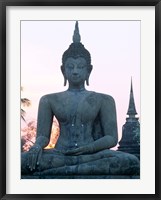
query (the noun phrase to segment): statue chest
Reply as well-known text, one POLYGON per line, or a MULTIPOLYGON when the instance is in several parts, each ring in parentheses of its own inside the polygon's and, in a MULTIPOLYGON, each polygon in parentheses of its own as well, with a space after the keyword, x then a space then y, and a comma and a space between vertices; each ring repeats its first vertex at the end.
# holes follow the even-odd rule
POLYGON ((54 113, 59 122, 65 123, 76 124, 78 125, 83 124, 88 122, 92 122, 95 119, 99 112, 100 108, 100 102, 96 96, 92 94, 83 95, 79 94, 75 94, 71 95, 67 95, 66 98, 61 98, 57 101, 57 105, 55 106, 54 107, 54 113))

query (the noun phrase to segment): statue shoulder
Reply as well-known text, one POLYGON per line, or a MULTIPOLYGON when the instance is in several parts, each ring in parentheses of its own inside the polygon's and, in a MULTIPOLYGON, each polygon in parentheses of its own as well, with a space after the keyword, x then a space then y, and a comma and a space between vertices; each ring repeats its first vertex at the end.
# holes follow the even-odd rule
POLYGON ((63 97, 65 92, 60 92, 56 93, 52 93, 43 95, 40 99, 40 102, 43 102, 41 101, 46 102, 54 102, 52 101, 57 100, 62 97, 63 97))
POLYGON ((115 103, 115 102, 114 98, 110 95, 101 93, 95 93, 96 97, 97 95, 98 97, 101 101, 108 103, 107 102, 111 103, 109 102, 114 103, 115 103))

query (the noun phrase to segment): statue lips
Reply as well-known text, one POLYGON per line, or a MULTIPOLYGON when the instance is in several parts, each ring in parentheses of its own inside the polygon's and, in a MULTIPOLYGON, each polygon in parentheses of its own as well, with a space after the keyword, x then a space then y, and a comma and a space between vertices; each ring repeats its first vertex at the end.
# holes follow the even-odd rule
POLYGON ((80 76, 78 75, 72 75, 72 80, 74 81, 78 81, 80 78, 80 76))

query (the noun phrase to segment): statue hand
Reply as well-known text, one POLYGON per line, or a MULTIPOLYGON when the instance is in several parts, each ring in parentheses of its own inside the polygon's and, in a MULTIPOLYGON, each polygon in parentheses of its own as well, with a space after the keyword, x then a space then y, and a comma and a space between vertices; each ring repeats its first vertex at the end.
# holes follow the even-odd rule
POLYGON ((36 169, 36 165, 40 165, 39 164, 42 153, 42 149, 40 145, 36 144, 32 146, 28 153, 29 153, 28 160, 28 165, 30 170, 32 171, 36 169))
POLYGON ((94 152, 92 150, 92 146, 88 145, 90 146, 86 146, 80 147, 72 150, 68 150, 63 154, 68 155, 77 155, 88 154, 94 152))

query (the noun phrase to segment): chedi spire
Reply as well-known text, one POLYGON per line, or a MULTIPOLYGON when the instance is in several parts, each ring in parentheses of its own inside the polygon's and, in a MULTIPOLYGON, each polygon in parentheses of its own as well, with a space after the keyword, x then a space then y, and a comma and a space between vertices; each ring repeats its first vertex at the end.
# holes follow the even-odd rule
POLYGON ((137 115, 135 104, 134 99, 133 90, 132 81, 132 77, 131 79, 131 85, 130 94, 129 105, 127 113, 128 116, 129 114, 129 118, 135 118, 135 115, 137 115))
POLYGON ((127 113, 127 115, 129 115, 130 116, 126 118, 126 121, 122 128, 122 137, 119 143, 119 145, 118 150, 121 151, 133 154, 140 158, 140 124, 138 120, 139 118, 134 116, 137 114, 135 106, 133 91, 132 82, 132 78, 131 81, 131 85, 130 94, 129 105, 127 113))

